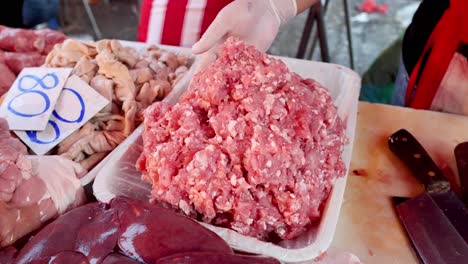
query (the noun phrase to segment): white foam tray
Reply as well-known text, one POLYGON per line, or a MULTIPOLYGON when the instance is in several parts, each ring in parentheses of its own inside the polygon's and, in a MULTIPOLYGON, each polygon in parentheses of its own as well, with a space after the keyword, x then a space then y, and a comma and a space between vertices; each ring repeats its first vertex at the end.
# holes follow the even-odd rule
MULTIPOLYGON (((244 236, 232 230, 201 223, 203 225, 216 233, 229 243, 232 247, 241 251, 271 256, 287 263, 302 262, 309 262, 327 250, 333 239, 340 211, 348 173, 338 178, 328 199, 320 222, 296 239, 282 242, 278 245, 260 241, 255 238, 244 236)), ((135 168, 135 163, 142 150, 142 144, 141 133, 144 126, 139 126, 137 130, 115 149, 107 158, 104 165, 98 172, 93 187, 94 193, 97 199, 102 202, 108 202, 116 196, 125 196, 140 199, 146 199, 150 198, 151 185, 141 180, 141 174, 135 168)), ((344 119, 347 125, 346 133, 350 143, 343 149, 343 159, 348 169, 350 164, 356 123, 358 100, 361 82, 360 77, 354 72, 344 67, 337 65, 280 57, 292 71, 296 72, 305 78, 313 78, 329 89, 340 116, 344 119)), ((180 83, 164 101, 174 104, 183 91, 183 82, 190 78, 180 81, 180 83)))

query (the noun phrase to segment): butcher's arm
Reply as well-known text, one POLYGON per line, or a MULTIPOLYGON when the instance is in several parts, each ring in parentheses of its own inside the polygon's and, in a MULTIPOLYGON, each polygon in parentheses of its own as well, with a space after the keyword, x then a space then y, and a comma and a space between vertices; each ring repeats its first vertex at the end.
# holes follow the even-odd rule
POLYGON ((297 6, 297 12, 298 14, 304 11, 313 5, 319 2, 321 0, 296 0, 297 6))

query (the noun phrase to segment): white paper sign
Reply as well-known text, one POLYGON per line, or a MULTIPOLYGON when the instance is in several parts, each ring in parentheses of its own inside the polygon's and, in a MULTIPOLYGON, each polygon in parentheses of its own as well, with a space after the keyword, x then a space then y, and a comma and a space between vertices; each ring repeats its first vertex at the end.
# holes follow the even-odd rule
POLYGON ((102 96, 86 83, 73 74, 67 81, 57 102, 55 109, 52 113, 51 117, 44 131, 15 131, 19 138, 27 145, 38 155, 42 155, 46 153, 84 124, 109 103, 107 99, 102 96))
POLYGON ((45 129, 58 98, 66 81, 72 70, 71 68, 24 68, 19 75, 11 87, 5 99, 0 108, 0 117, 5 118, 8 122, 9 126, 11 130, 36 130, 41 131, 45 129))

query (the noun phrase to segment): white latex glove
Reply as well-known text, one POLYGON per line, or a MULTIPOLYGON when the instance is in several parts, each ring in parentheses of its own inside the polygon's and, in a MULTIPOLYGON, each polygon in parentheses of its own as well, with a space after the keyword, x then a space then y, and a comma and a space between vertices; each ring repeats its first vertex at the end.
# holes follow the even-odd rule
MULTIPOLYGON (((204 53, 203 58, 204 61, 211 61, 216 53, 219 46, 226 39, 231 36, 237 37, 246 42, 255 46, 260 50, 265 51, 270 47, 276 36, 280 26, 292 18, 297 14, 297 5, 295 0, 236 0, 222 9, 202 37, 192 48, 193 53, 198 54, 204 53)), ((204 68, 204 63, 201 63, 200 67, 204 68)))

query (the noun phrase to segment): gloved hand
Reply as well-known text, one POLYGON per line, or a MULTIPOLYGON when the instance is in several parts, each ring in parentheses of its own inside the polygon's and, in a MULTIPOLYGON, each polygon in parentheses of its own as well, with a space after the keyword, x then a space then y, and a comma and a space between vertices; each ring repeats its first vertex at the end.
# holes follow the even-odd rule
POLYGON ((254 45, 260 50, 265 51, 270 47, 276 36, 281 25, 285 23, 297 14, 297 5, 295 0, 237 0, 223 8, 220 12, 199 41, 192 47, 192 52, 196 54, 204 53, 202 61, 200 67, 203 68, 204 62, 212 60, 217 51, 219 45, 231 36, 235 36, 248 43, 254 45))

